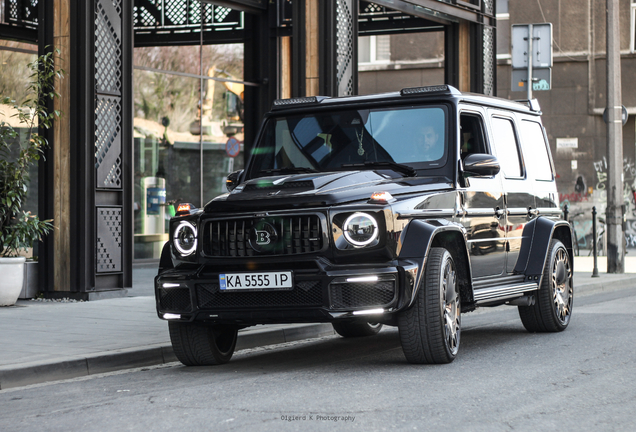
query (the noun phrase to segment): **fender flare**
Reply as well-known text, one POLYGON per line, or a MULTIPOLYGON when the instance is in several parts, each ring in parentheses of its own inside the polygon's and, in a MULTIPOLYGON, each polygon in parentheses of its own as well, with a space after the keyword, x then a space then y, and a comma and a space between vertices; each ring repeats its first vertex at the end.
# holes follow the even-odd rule
POLYGON ((171 247, 170 240, 164 244, 162 250, 158 270, 158 274, 160 274, 167 270, 174 268, 174 265, 172 260, 171 247))
POLYGON ((470 263, 470 257, 466 241, 466 232, 462 226, 444 221, 413 219, 402 232, 400 239, 398 251, 398 258, 400 262, 408 262, 417 264, 418 269, 411 293, 405 291, 405 296, 409 301, 403 306, 410 307, 414 302, 425 272, 426 260, 437 236, 447 234, 457 234, 454 239, 461 237, 461 241, 454 241, 451 252, 460 252, 467 265, 463 266, 456 265, 456 270, 461 281, 462 301, 472 302, 472 273, 470 263))
POLYGON ((524 228, 522 236, 524 237, 514 273, 519 274, 525 274, 528 279, 537 281, 541 286, 541 281, 550 243, 554 236, 556 231, 566 230, 567 235, 558 237, 564 244, 570 255, 572 268, 573 272, 572 239, 571 226, 566 220, 555 220, 540 216, 527 224, 524 228))

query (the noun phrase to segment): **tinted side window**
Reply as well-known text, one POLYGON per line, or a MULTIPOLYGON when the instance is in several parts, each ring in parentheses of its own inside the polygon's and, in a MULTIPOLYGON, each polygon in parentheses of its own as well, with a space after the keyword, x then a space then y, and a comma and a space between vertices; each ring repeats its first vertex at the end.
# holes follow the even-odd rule
POLYGON ((488 153, 486 149, 483 130, 484 130, 482 118, 478 115, 472 114, 462 113, 460 117, 460 126, 461 130, 460 143, 461 154, 462 158, 469 154, 478 153, 488 153))
POLYGON ((541 125, 538 123, 525 120, 521 122, 521 128, 524 156, 527 162, 528 169, 534 174, 537 180, 542 180, 553 181, 553 176, 552 169, 547 146, 541 125))
POLYGON ((496 151, 496 155, 499 161, 502 170, 507 178, 516 177, 523 177, 523 171, 515 132, 513 124, 511 120, 497 117, 492 117, 492 123, 494 140, 494 144, 496 151))

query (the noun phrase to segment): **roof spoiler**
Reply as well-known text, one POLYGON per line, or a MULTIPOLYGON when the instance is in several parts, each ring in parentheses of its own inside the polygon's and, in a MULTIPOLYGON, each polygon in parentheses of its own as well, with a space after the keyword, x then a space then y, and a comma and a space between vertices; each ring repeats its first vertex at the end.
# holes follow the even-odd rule
POLYGON ((461 94, 457 89, 451 86, 447 85, 435 85, 431 86, 427 86, 407 88, 403 88, 400 92, 400 96, 417 96, 429 94, 438 94, 457 95, 461 94))
POLYGON ((531 111, 534 111, 540 113, 541 111, 540 105, 538 100, 537 99, 533 99, 529 100, 525 99, 527 100, 516 100, 516 102, 521 103, 529 107, 531 111))
POLYGON ((299 97, 284 99, 278 99, 273 102, 272 110, 285 108, 292 106, 317 104, 321 102, 325 99, 331 98, 327 96, 310 96, 308 97, 299 97))

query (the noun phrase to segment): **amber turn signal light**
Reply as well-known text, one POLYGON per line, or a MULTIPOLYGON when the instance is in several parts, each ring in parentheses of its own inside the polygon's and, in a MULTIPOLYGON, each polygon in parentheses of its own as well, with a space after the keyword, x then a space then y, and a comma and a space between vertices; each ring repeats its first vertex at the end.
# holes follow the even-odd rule
POLYGON ((385 191, 381 192, 374 192, 371 196, 369 202, 372 203, 388 203, 394 201, 394 200, 393 196, 388 192, 385 191))
POLYGON ((195 208, 193 204, 187 203, 182 203, 177 206, 176 213, 177 217, 178 216, 186 214, 189 214, 191 210, 195 208))

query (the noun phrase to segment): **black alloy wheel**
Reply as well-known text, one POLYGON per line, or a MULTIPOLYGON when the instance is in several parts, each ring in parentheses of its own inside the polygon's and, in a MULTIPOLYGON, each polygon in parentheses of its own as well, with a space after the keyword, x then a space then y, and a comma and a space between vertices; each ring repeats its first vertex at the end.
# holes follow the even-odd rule
POLYGON ((407 310, 401 313, 398 319, 399 333, 402 346, 407 362, 419 364, 441 364, 453 362, 458 352, 461 333, 461 304, 458 286, 456 268, 451 254, 445 248, 437 247, 431 249, 427 260, 425 272, 419 287, 414 304, 407 310))

